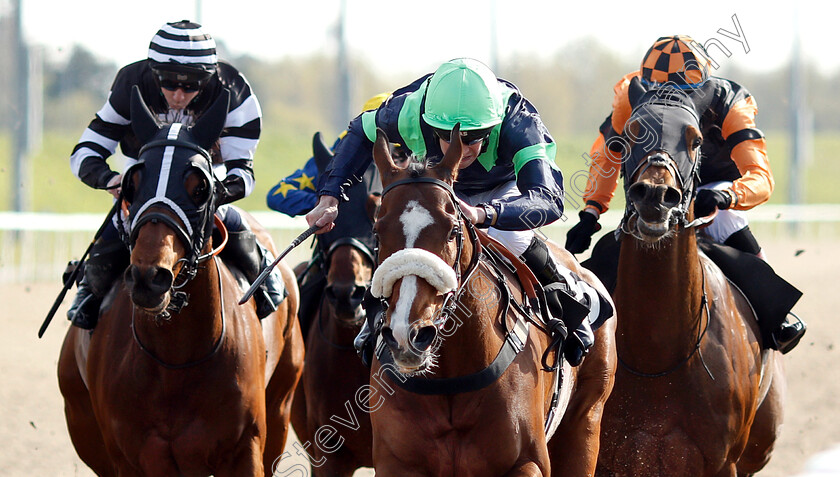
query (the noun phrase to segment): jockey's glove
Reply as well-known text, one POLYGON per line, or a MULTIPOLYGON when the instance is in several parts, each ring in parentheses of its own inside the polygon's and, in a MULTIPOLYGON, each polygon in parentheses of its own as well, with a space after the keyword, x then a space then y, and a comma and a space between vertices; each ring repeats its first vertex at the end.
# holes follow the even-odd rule
POLYGON ((574 254, 581 253, 588 249, 591 243, 591 239, 595 232, 601 230, 601 226, 598 222, 598 219, 595 214, 583 210, 579 213, 580 221, 568 231, 565 247, 569 252, 574 254))
POLYGON ((726 190, 706 189, 700 189, 695 199, 694 206, 695 217, 705 217, 713 213, 715 209, 723 210, 727 209, 731 206, 732 196, 726 190))
POLYGON ((222 181, 216 182, 214 192, 216 196, 215 203, 217 207, 225 204, 230 203, 245 197, 245 188, 244 181, 241 177, 234 175, 229 175, 222 181))

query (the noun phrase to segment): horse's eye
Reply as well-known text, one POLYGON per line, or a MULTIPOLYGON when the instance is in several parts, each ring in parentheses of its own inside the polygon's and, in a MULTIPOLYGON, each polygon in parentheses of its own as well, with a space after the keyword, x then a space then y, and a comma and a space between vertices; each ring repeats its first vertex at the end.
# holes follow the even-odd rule
POLYGON ((193 200, 198 204, 206 202, 209 197, 209 187, 206 181, 203 181, 193 189, 192 196, 193 200))
POLYGON ((450 242, 456 239, 460 234, 460 226, 456 225, 454 226, 453 226, 450 232, 448 239, 450 242))
POLYGON ((691 146, 692 150, 695 150, 700 147, 702 143, 702 139, 700 138, 695 138, 692 142, 691 146))
POLYGON ((141 170, 134 170, 128 172, 128 177, 123 180, 124 185, 122 189, 123 199, 128 203, 133 203, 136 194, 137 186, 141 178, 141 170))

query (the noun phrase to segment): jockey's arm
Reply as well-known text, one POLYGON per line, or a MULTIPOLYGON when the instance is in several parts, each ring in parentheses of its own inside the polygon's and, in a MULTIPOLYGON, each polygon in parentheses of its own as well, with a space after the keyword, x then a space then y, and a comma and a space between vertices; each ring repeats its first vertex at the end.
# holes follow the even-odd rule
POLYGON ((756 128, 755 119, 757 109, 753 96, 748 96, 733 105, 730 109, 723 122, 722 131, 723 136, 728 142, 733 143, 730 157, 738 167, 741 177, 734 181, 731 189, 736 200, 730 207, 739 210, 747 210, 768 201, 775 185, 766 150, 766 142, 762 133, 756 128))
POLYGON ((612 151, 607 147, 604 133, 600 133, 591 148, 587 160, 589 164, 589 170, 585 191, 574 191, 581 194, 585 205, 585 209, 590 211, 597 217, 608 210, 609 204, 613 197, 618 184, 621 160, 620 154, 612 151))
POLYGON ((253 171, 253 161, 245 159, 239 159, 226 161, 227 174, 225 178, 221 183, 220 200, 216 203, 219 205, 230 203, 248 196, 253 190, 255 181, 253 171))
POLYGON ((581 195, 585 205, 585 209, 597 217, 608 210, 610 201, 613 197, 618 184, 618 179, 620 175, 622 147, 623 141, 621 134, 632 110, 628 93, 628 89, 632 78, 639 75, 639 71, 624 75, 613 87, 614 94, 611 113, 599 127, 599 135, 591 147, 589 155, 585 158, 589 167, 589 173, 585 191, 573 191, 581 195))
POLYGON ((326 169, 319 179, 318 192, 319 198, 315 208, 306 215, 306 219, 310 226, 317 224, 322 227, 317 233, 323 233, 332 229, 338 213, 338 203, 341 198, 346 198, 345 190, 352 184, 359 181, 361 176, 372 160, 372 153, 373 143, 364 134, 361 123, 361 116, 357 116, 350 124, 347 133, 336 146, 334 156, 326 169))
POLYGON ((516 182, 521 195, 500 199, 493 199, 490 204, 498 215, 492 227, 502 230, 529 230, 549 224, 560 218, 563 212, 563 196, 562 175, 559 170, 553 168, 547 159, 533 159, 524 164, 518 172, 516 182))

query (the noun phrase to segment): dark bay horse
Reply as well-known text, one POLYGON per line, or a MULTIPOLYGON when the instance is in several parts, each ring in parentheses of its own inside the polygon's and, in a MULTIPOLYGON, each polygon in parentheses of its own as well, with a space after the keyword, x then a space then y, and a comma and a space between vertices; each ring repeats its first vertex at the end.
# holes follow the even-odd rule
MULTIPOLYGON (((317 235, 317 250, 301 283, 301 288, 310 286, 323 287, 310 316, 300 316, 301 322, 308 321, 305 365, 293 404, 292 422, 299 439, 306 445, 313 476, 351 476, 359 467, 372 467, 372 437, 370 420, 366 411, 367 401, 357 401, 356 392, 368 385, 370 371, 357 356, 353 343, 366 316, 361 302, 373 276, 375 241, 372 230, 374 216, 381 190, 381 182, 376 168, 371 166, 360 181, 347 189, 348 200, 340 203, 335 228, 328 233, 317 235), (339 431, 329 439, 319 441, 315 434, 329 426, 339 431)), ((313 151, 318 170, 322 174, 332 155, 317 134, 313 141, 313 151)))
POLYGON ((695 220, 690 204, 694 197, 701 136, 696 105, 681 92, 668 88, 647 91, 635 79, 631 85, 631 99, 635 107, 625 129, 627 149, 623 166, 627 201, 614 298, 619 316, 616 337, 620 365, 617 372, 615 386, 604 413, 598 476, 721 476, 752 475, 768 462, 781 423, 785 384, 780 353, 761 349, 760 333, 752 310, 742 293, 724 277, 719 268, 697 249, 695 226, 703 222, 695 220))
MULTIPOLYGON (((223 243, 214 244, 211 235, 215 207, 215 180, 207 151, 220 135, 227 109, 226 94, 189 129, 177 124, 159 127, 136 90, 132 99, 132 127, 146 146, 141 150, 140 162, 126 173, 122 192, 131 205, 126 238, 131 248, 130 265, 123 280, 115 284, 105 300, 99 324, 92 333, 72 326, 68 332, 59 359, 59 383, 64 399, 68 429, 77 453, 100 476, 263 476, 283 451, 289 426, 291 398, 303 364, 303 343, 296 317, 299 291, 289 266, 278 265, 289 294, 274 313, 259 321, 253 301, 237 305, 243 293, 243 275, 216 257, 223 243)), ((263 244, 276 253, 269 235, 252 217, 241 212, 263 244)))
MULTIPOLYGON (((388 302, 369 387, 361 391, 368 400, 373 433, 373 457, 377 475, 574 476, 592 475, 597 460, 601 412, 612 387, 616 363, 612 319, 598 330, 596 345, 578 368, 572 368, 561 359, 558 373, 544 370, 545 354, 553 355, 548 334, 541 328, 543 321, 533 319, 535 292, 522 263, 499 244, 486 237, 483 246, 475 228, 465 219, 452 190, 461 158, 461 143, 456 138, 441 161, 430 168, 421 163, 401 169, 391 159, 384 132, 379 131, 373 157, 382 177, 384 190, 375 228, 380 243, 379 264, 372 283, 372 293, 388 302)), ((562 263, 608 294, 593 275, 580 267, 566 251, 556 250, 562 263)))

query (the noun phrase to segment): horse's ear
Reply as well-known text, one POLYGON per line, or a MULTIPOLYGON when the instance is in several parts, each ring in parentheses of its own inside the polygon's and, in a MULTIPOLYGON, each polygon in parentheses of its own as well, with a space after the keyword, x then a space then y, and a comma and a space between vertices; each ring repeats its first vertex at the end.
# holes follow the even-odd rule
POLYGON ((631 107, 635 107, 639 100, 647 91, 647 87, 643 85, 639 77, 637 76, 631 79, 628 89, 628 95, 631 107))
POLYGON ((434 168, 442 170, 449 173, 453 181, 457 174, 458 169, 462 156, 462 144, 460 136, 460 123, 457 123, 451 132, 449 146, 443 158, 434 168))
POLYGON ((324 141, 321 132, 316 132, 313 137, 312 143, 313 155, 317 170, 318 170, 319 174, 323 174, 334 155, 324 141))
POLYGON ((691 91, 689 95, 689 98, 693 104, 695 111, 699 117, 702 117, 707 110, 711 108, 712 102, 716 99, 715 90, 718 86, 711 81, 706 81, 703 85, 691 91))
POLYGON ((149 142, 160 129, 160 125, 145 103, 143 99, 138 86, 134 85, 132 89, 130 104, 130 116, 132 129, 135 135, 142 144, 149 142))
POLYGON ((377 128, 376 140, 373 149, 373 158, 377 168, 381 176, 383 186, 390 184, 392 176, 398 172, 398 168, 391 157, 389 144, 387 136, 383 129, 377 128))
POLYGON ((210 107, 198 119, 191 129, 191 131, 198 145, 205 149, 210 149, 220 136, 227 118, 230 96, 229 90, 223 88, 223 91, 210 107))

